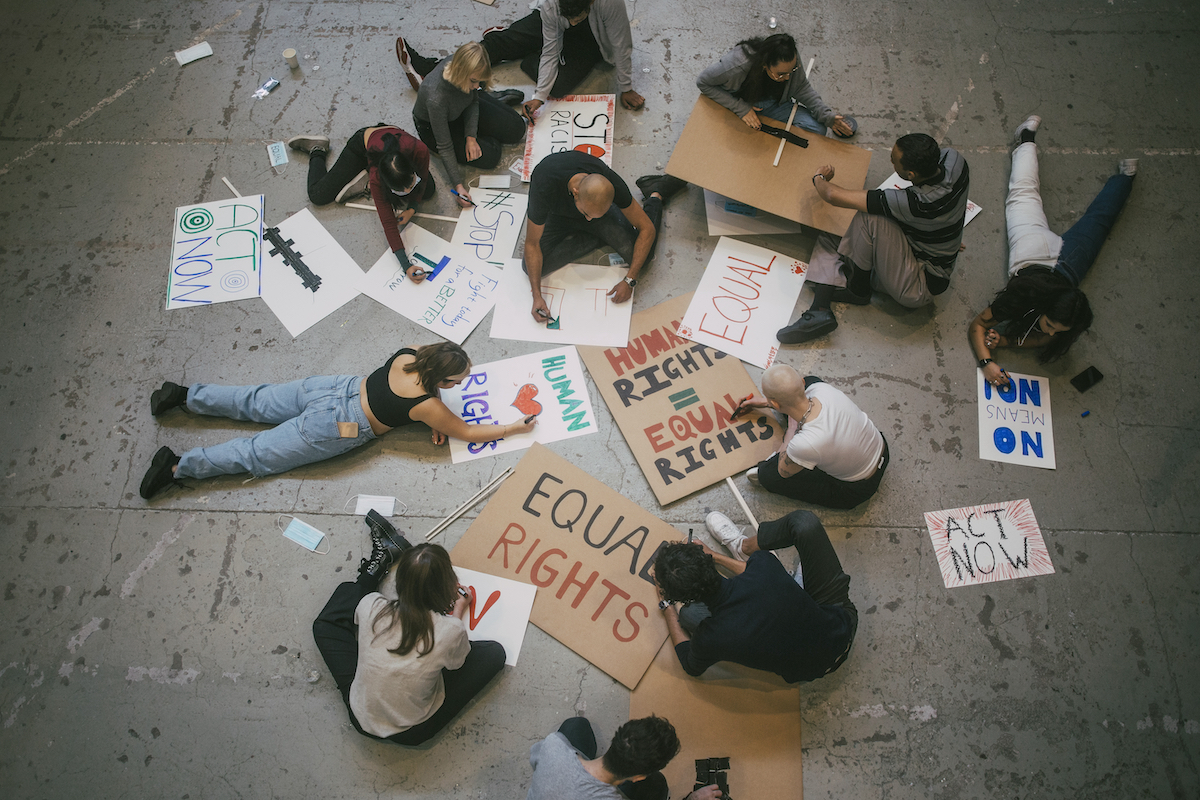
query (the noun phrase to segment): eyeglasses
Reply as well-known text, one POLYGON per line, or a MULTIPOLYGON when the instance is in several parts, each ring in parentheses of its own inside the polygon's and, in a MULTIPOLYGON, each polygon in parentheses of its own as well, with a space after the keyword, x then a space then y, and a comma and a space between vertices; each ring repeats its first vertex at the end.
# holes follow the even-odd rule
POLYGON ((789 71, 785 72, 777 72, 770 68, 767 68, 767 73, 770 78, 776 81, 781 82, 796 72, 799 69, 798 64, 789 71))

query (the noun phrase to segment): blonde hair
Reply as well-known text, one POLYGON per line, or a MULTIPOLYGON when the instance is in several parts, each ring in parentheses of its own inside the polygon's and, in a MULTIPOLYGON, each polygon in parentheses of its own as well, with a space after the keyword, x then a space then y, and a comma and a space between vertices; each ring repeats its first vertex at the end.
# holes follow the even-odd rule
POLYGON ((471 92, 470 81, 473 76, 480 75, 480 81, 488 81, 491 76, 491 66, 489 57, 482 44, 475 42, 470 42, 461 46, 455 53, 443 71, 443 79, 465 93, 471 92))

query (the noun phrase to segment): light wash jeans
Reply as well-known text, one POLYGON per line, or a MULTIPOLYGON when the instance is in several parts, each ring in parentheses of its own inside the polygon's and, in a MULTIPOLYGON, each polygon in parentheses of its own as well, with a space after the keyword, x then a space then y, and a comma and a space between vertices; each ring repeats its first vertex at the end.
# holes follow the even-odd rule
POLYGON ((238 438, 213 447, 192 449, 182 454, 176 477, 202 478, 247 473, 259 477, 284 472, 299 466, 335 457, 375 438, 359 400, 361 376, 342 375, 307 378, 287 383, 250 386, 193 385, 188 389, 187 408, 194 413, 276 425, 249 438, 238 438), (341 438, 337 422, 358 422, 358 435, 354 438, 341 438))
POLYGON ((1065 276, 1077 287, 1092 265, 1131 192, 1133 177, 1119 174, 1112 176, 1078 222, 1060 237, 1049 229, 1040 195, 1040 182, 1036 142, 1019 144, 1013 151, 1009 190, 1005 206, 1009 245, 1009 275, 1013 276, 1029 265, 1044 265, 1065 276))
MULTIPOLYGON (((760 109, 756 109, 756 113, 761 116, 765 116, 778 121, 786 123, 791 113, 792 105, 791 99, 785 97, 781 101, 769 103, 760 109)), ((824 136, 828 129, 813 117, 803 105, 798 105, 793 122, 793 126, 824 136)))

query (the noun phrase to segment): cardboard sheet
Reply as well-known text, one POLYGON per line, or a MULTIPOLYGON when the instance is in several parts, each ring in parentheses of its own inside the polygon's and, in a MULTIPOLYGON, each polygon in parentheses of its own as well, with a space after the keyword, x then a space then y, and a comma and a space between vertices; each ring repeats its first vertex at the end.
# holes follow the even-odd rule
POLYGON ((441 397, 449 409, 470 424, 503 425, 515 422, 530 414, 538 414, 538 421, 533 431, 485 443, 471 443, 451 438, 450 445, 453 464, 527 448, 536 442, 552 442, 597 432, 597 423, 580 362, 575 347, 565 347, 473 366, 469 377, 459 386, 441 391, 441 397))
POLYGON ((692 296, 688 293, 632 315, 629 341, 621 348, 579 347, 580 354, 660 504, 665 505, 757 464, 780 445, 783 433, 774 417, 756 411, 731 422, 730 415, 740 399, 758 390, 738 359, 678 336, 677 331, 692 296))
POLYGON ((258 297, 261 292, 264 196, 256 195, 176 208, 168 281, 167 310, 258 297))
POLYGON ((414 224, 408 224, 402 233, 408 255, 413 262, 429 268, 418 256, 439 265, 444 257, 449 261, 437 274, 418 284, 406 279, 395 255, 388 248, 368 272, 359 278, 359 287, 363 293, 417 324, 461 346, 495 304, 501 273, 499 268, 465 255, 437 236, 414 224))
POLYGON ((630 719, 656 714, 671 722, 679 734, 683 748, 664 771, 673 797, 682 797, 695 786, 695 763, 696 759, 729 757, 729 794, 735 798, 803 799, 801 752, 801 690, 774 675, 724 663, 711 667, 700 680, 684 672, 668 640, 630 697, 630 719))
POLYGON ((738 240, 721 237, 691 301, 679 330, 681 336, 707 345, 764 369, 774 362, 780 344, 776 337, 777 331, 788 324, 804 281, 807 264, 779 253, 738 240))
POLYGON ((935 512, 925 512, 924 516, 938 560, 945 586, 951 588, 1054 573, 1054 567, 1029 500, 1025 499, 935 512))
POLYGON ((803 225, 763 211, 719 194, 704 188, 705 208, 709 236, 773 235, 801 233, 805 230, 803 225))
MULTIPOLYGON (((811 177, 821 165, 833 164, 836 184, 850 188, 864 188, 871 153, 851 144, 803 131, 797 132, 809 141, 807 149, 786 143, 778 168, 772 166, 780 139, 750 128, 734 114, 701 94, 665 169, 667 173, 772 214, 840 236, 844 234, 855 211, 837 208, 822 201, 811 184, 811 177)), ((764 118, 764 124, 782 128, 783 124, 764 118)))
POLYGON ((553 319, 558 320, 558 328, 534 321, 529 311, 532 305, 529 279, 519 259, 513 259, 505 267, 497 302, 504 313, 493 314, 490 335, 494 338, 550 343, 585 345, 620 346, 627 342, 633 301, 615 305, 606 294, 626 273, 628 268, 573 264, 568 265, 542 278, 542 291, 553 319))
POLYGON ((306 207, 278 225, 281 235, 293 241, 292 249, 299 254, 310 270, 321 278, 321 284, 315 292, 303 286, 302 280, 293 269, 285 264, 280 255, 270 256, 272 247, 269 241, 264 241, 262 298, 294 338, 357 296, 363 273, 357 264, 317 220, 306 207))
POLYGON ((576 150, 596 156, 611 168, 613 144, 612 130, 615 117, 615 94, 596 95, 569 95, 557 100, 550 100, 537 111, 535 123, 526 136, 526 148, 522 166, 521 179, 528 183, 533 170, 544 157, 552 153, 576 150))
POLYGON ((1009 372, 1010 382, 1008 390, 1002 391, 986 382, 981 369, 977 369, 977 384, 979 431, 979 450, 981 459, 1051 469, 1056 469, 1050 390, 1049 378, 1009 372))
POLYGON ((666 637, 666 625, 657 607, 657 592, 646 569, 662 544, 682 538, 675 529, 546 448, 535 444, 492 498, 452 551, 454 564, 539 586, 530 619, 533 623, 628 688, 635 688, 666 637))
POLYGON ((515 247, 522 231, 528 203, 528 195, 501 190, 477 189, 471 194, 476 206, 464 209, 460 215, 451 239, 450 244, 460 250, 468 257, 501 268, 513 257, 515 247))

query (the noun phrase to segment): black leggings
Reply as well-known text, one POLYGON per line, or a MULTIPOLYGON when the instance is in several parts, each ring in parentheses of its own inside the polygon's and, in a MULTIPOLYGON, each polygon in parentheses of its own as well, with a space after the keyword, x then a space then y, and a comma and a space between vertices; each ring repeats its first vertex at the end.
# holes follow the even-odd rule
MULTIPOLYGON (((332 168, 327 170, 327 153, 319 152, 310 153, 307 185, 310 201, 315 205, 324 205, 334 202, 338 193, 362 171, 368 169, 368 156, 366 146, 365 127, 352 134, 332 168)), ((409 201, 408 205, 432 197, 435 187, 433 179, 429 175, 406 197, 409 201)), ((385 127, 382 123, 374 127, 385 127)))
MULTIPOLYGON (((519 143, 525 136, 526 127, 524 119, 514 110, 484 91, 477 91, 476 95, 478 104, 477 142, 482 152, 480 158, 468 162, 466 152, 466 135, 462 118, 450 120, 449 125, 456 160, 461 164, 467 164, 482 170, 490 170, 498 165, 502 156, 502 145, 519 143)), ((431 123, 414 117, 414 124, 419 137, 432 152, 438 152, 438 146, 431 123)))
MULTIPOLYGON (((574 717, 566 720, 557 731, 564 735, 572 746, 589 760, 595 759, 597 755, 597 744, 592 726, 585 717, 574 717)), ((627 781, 620 784, 617 788, 631 800, 668 800, 669 795, 667 781, 660 771, 647 776, 644 780, 636 782, 627 781)))
MULTIPOLYGON (((349 705, 350 688, 356 673, 358 661, 357 627, 354 623, 355 608, 366 595, 377 590, 375 582, 361 577, 357 583, 346 582, 339 585, 313 624, 314 640, 332 675, 346 705, 351 724, 360 733, 371 738, 382 739, 363 730, 349 705)), ((456 670, 442 669, 446 699, 428 720, 385 739, 399 744, 413 746, 426 742, 444 728, 490 681, 504 667, 505 651, 502 645, 493 641, 471 642, 471 649, 463 666, 456 670)))
MULTIPOLYGON (((493 66, 508 60, 521 60, 521 69, 537 83, 543 44, 541 13, 536 10, 505 29, 485 34, 482 43, 493 66)), ((570 28, 563 35, 561 58, 556 79, 550 93, 551 97, 561 97, 571 93, 604 58, 591 30, 590 21, 586 20, 570 28)))

